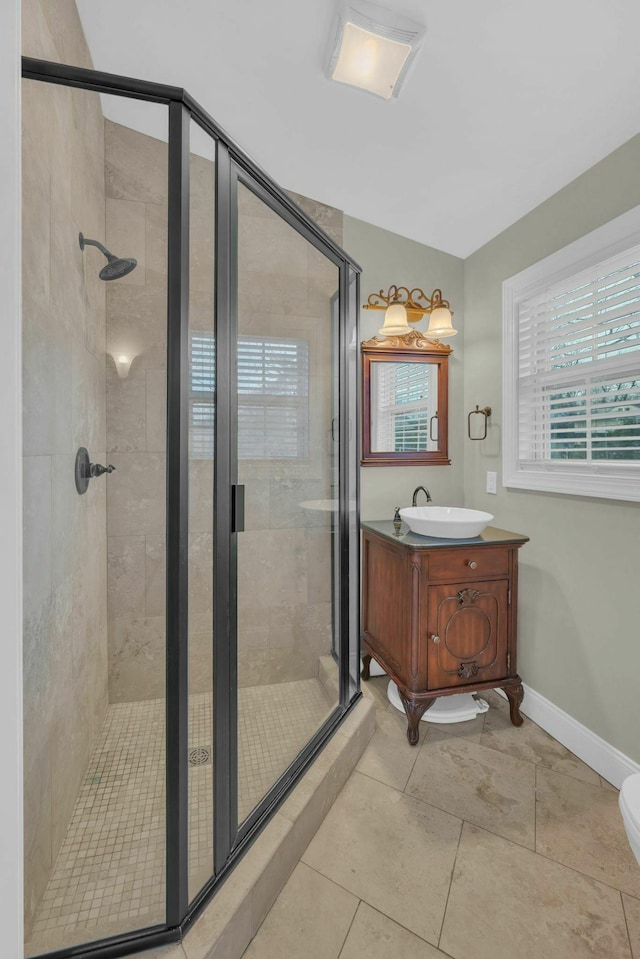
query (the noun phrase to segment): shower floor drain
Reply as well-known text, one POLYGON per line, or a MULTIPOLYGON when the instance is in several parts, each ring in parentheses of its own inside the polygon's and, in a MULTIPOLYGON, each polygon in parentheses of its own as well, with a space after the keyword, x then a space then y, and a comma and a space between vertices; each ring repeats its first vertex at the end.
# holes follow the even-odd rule
POLYGON ((193 748, 189 752, 189 764, 192 766, 201 766, 210 764, 211 760, 211 746, 201 746, 193 748))

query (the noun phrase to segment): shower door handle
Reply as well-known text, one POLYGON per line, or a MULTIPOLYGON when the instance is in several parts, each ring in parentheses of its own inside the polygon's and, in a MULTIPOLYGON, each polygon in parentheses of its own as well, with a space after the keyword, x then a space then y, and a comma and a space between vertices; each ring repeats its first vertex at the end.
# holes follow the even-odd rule
POLYGON ((234 484, 232 487, 232 512, 231 533, 243 532, 245 527, 245 485, 234 484))

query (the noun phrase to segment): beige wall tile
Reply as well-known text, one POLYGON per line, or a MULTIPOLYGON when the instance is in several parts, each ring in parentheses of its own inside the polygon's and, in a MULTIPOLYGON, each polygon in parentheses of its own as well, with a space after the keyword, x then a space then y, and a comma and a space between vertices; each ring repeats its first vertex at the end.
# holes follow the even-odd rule
POLYGON ((268 217, 243 216, 239 218, 238 231, 238 243, 240 283, 246 274, 262 274, 280 278, 302 277, 306 284, 308 263, 307 252, 308 242, 274 212, 268 217))
POLYGON ((137 267, 126 276, 117 281, 119 286, 135 285, 144 286, 146 282, 146 204, 139 202, 108 197, 106 201, 106 247, 115 255, 121 257, 134 257, 137 261, 137 267))
POLYGON ((104 357, 97 358, 87 350, 85 345, 74 341, 73 345, 72 368, 72 437, 69 452, 74 451, 81 445, 88 449, 93 461, 95 452, 106 450, 106 416, 105 371, 104 357))
POLYGON ((146 579, 145 575, 146 545, 144 536, 110 536, 108 542, 108 614, 110 618, 127 615, 133 618, 144 617, 146 608, 146 579))
POLYGON ((118 618, 109 620, 109 702, 121 702, 161 698, 165 695, 165 621, 163 617, 149 617, 137 619, 118 618))
POLYGON ((121 286, 117 283, 111 283, 107 291, 107 322, 106 350, 112 356, 123 354, 135 357, 134 364, 145 369, 166 369, 166 324, 167 314, 166 291, 160 287, 150 286, 121 286))
POLYGON ((213 533, 193 533, 189 535, 188 556, 189 578, 189 606, 190 616, 201 614, 211 615, 213 610, 213 533))
POLYGON ((190 206, 190 290, 212 295, 214 288, 214 264, 215 168, 212 162, 192 153, 191 157, 190 206))
MULTIPOLYGON (((289 191, 290 198, 335 241, 338 245, 343 246, 343 227, 344 215, 342 211, 299 194, 289 191)), ((318 251, 318 256, 322 255, 318 251)))
POLYGON ((49 97, 45 95, 44 106, 34 87, 48 86, 34 81, 23 81, 23 132, 22 155, 22 255, 25 268, 23 275, 23 308, 26 322, 30 319, 32 306, 39 306, 41 311, 48 309, 50 292, 51 198, 50 170, 47 161, 47 153, 43 148, 47 142, 47 132, 43 124, 51 124, 52 105, 49 97), (42 140, 38 133, 42 129, 42 140))
POLYGON ((108 356, 106 362, 107 450, 111 452, 122 452, 141 451, 146 449, 146 436, 147 386, 146 371, 138 363, 132 364, 128 376, 122 380, 119 376, 112 358, 108 356))
MULTIPOLYGON (((50 456, 27 456, 23 462, 23 494, 24 498, 23 531, 24 599, 25 616, 31 616, 50 595, 52 583, 51 555, 52 543, 52 464, 50 456)), ((25 645, 29 640, 25 635, 25 645)))
MULTIPOLYGON (((167 202, 167 144, 107 120, 105 127, 105 176, 107 197, 153 203, 162 204, 167 202)), ((145 104, 145 110, 154 109, 145 104)), ((168 112, 164 109, 165 117, 168 112)))
POLYGON ((164 452, 166 448, 167 419, 166 410, 166 373, 162 370, 146 370, 146 450, 156 452, 164 452))
POLYGON ((306 554, 304 531, 293 529, 280 530, 255 530, 240 536, 238 546, 238 592, 240 609, 244 604, 269 608, 286 603, 293 604, 306 602, 306 554))
POLYGON ((145 215, 146 247, 146 282, 154 286, 162 286, 166 285, 167 269, 167 242, 168 220, 168 209, 165 204, 147 203, 145 215))
POLYGON ((145 569, 146 573, 146 611, 148 616, 164 616, 166 611, 166 543, 164 534, 150 534, 145 537, 146 549, 145 569))
POLYGON ((161 453, 114 452, 109 456, 117 471, 107 477, 108 504, 107 509, 107 527, 109 536, 144 534, 160 534, 164 532, 166 517, 166 457, 161 453))
POLYGON ((48 30, 56 50, 57 56, 61 62, 88 68, 93 66, 80 21, 75 0, 56 0, 55 8, 49 3, 43 3, 42 7, 48 30))

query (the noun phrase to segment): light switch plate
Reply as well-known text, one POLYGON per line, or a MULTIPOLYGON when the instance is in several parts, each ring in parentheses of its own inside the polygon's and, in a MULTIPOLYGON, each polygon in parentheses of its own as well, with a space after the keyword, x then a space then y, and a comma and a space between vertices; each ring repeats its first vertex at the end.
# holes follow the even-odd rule
POLYGON ((497 494, 497 472, 487 471, 486 478, 486 492, 492 494, 497 494))

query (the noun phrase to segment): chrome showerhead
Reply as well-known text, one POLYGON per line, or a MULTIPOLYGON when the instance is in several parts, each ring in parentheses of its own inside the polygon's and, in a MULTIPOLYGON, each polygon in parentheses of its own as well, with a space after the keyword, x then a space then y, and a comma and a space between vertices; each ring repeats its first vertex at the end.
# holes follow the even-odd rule
POLYGON ((137 260, 134 258, 120 258, 114 255, 103 246, 100 242, 85 238, 81 232, 79 238, 80 249, 83 251, 86 245, 91 245, 97 247, 108 260, 107 264, 103 267, 99 274, 100 279, 107 281, 118 279, 133 271, 137 265, 137 260))

